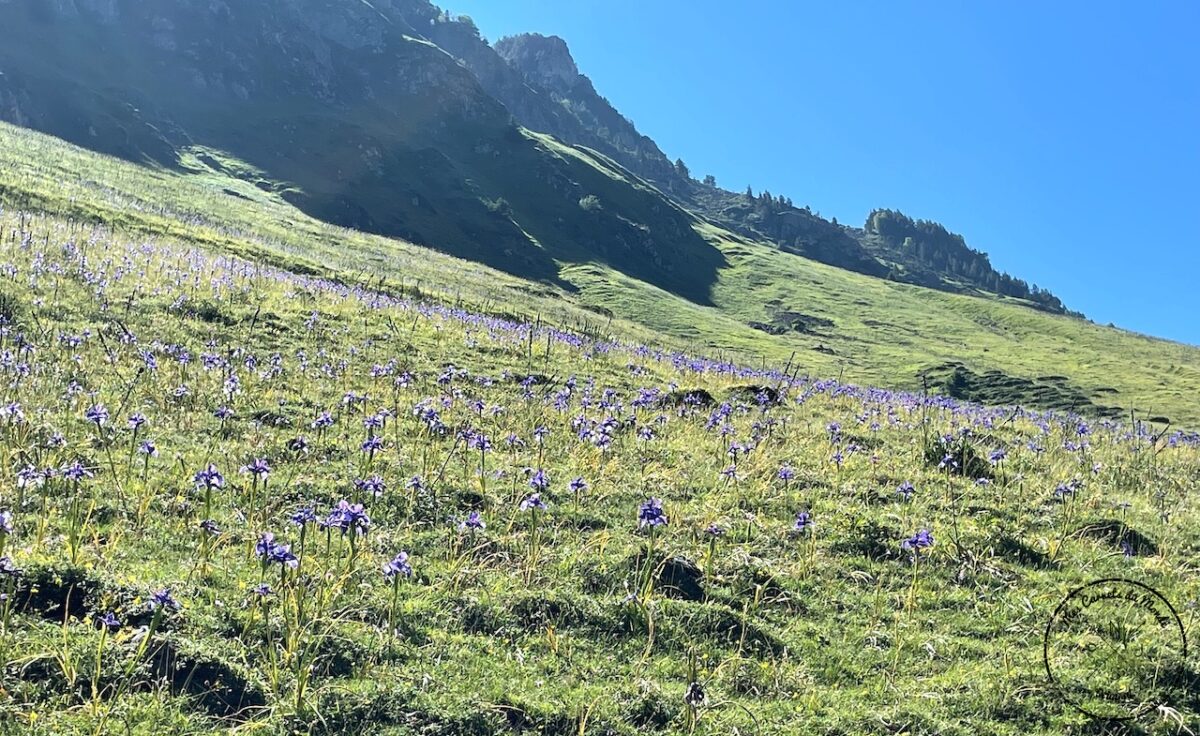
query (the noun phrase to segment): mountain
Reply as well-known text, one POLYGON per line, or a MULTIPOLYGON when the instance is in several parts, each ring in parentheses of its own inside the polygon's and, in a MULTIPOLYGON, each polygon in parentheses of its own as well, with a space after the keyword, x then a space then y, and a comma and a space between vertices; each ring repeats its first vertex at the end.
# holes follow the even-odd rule
MULTIPOLYGON (((857 272, 949 291, 981 290, 1027 300, 1039 309, 1066 314, 1068 309, 1048 291, 1032 289, 1022 281, 996 270, 984 254, 969 249, 964 242, 955 243, 952 254, 938 248, 909 248, 872 230, 846 227, 813 214, 809 207, 795 207, 789 198, 763 193, 736 193, 718 187, 714 179, 694 180, 682 159, 671 163, 666 155, 596 91, 591 81, 580 73, 565 41, 555 36, 525 34, 504 38, 495 44, 495 52, 524 77, 525 86, 512 84, 504 75, 493 73, 496 62, 476 33, 474 42, 448 45, 478 75, 487 90, 506 105, 524 125, 550 133, 565 141, 598 149, 662 189, 686 207, 737 233, 769 242, 784 250, 857 272), (548 96, 559 114, 546 114, 548 96)), ((453 28, 453 22, 439 23, 438 29, 453 28)), ((437 38, 453 35, 452 31, 439 30, 437 38)))
POLYGON ((1039 308, 947 228, 882 209, 851 229, 763 193, 730 194, 677 173, 652 176, 657 147, 595 105, 584 109, 558 95, 588 92, 563 46, 486 45, 472 25, 412 0, 0 0, 0 111, 0 177, 0 444, 0 736, 76 734, 516 736, 889 733, 1006 736, 1109 733, 1081 710, 1129 723, 1119 733, 1169 734, 1200 720, 1200 670, 1183 637, 1195 592, 1200 518, 1189 494, 1200 476, 1200 348, 1143 336, 1039 308), (1137 657, 1110 613, 1069 604, 1088 597, 1126 605, 1117 622, 1144 620, 1137 657), (825 263, 853 251, 885 277, 825 263), (574 128, 588 145, 547 134, 552 124, 574 128))
POLYGON ((117 174, 99 175, 110 164, 72 153, 73 166, 46 166, 66 152, 10 133, 0 202, 155 233, 177 233, 181 220, 205 222, 203 243, 243 254, 249 248, 239 235, 253 234, 255 258, 306 271, 341 262, 335 274, 374 274, 401 290, 456 300, 472 295, 479 309, 537 320, 559 314, 565 327, 640 335, 643 341, 850 380, 939 391, 994 403, 1018 403, 1112 416, 1129 412, 1183 420, 1195 414, 1186 399, 1196 382, 1190 349, 1070 319, 1054 296, 997 273, 985 256, 939 225, 880 210, 860 229, 828 221, 778 195, 730 192, 692 177, 598 94, 559 39, 523 35, 488 45, 473 24, 419 0, 162 0, 1 0, 0 23, 11 33, 0 51, 0 118, 127 161, 117 174), (467 262, 490 269, 467 282, 467 262), (20 148, 42 151, 33 162, 20 148), (444 262, 435 251, 465 260, 444 262), (313 222, 347 228, 324 231, 313 222))
POLYGON ((0 5, 0 24, 26 30, 0 49, 0 109, 6 118, 100 151, 176 169, 191 150, 223 151, 260 173, 260 186, 278 191, 312 215, 347 227, 401 237, 530 278, 558 283, 559 262, 599 262, 703 304, 723 258, 693 228, 695 217, 606 158, 516 126, 504 106, 485 92, 474 75, 410 24, 424 25, 425 2, 375 3, 323 0, 178 0, 150 3, 107 0, 14 0, 0 5))
POLYGON ((952 291, 986 291, 1020 298, 1043 310, 1066 312, 1059 299, 993 269, 984 257, 956 270, 948 261, 826 220, 780 196, 734 193, 692 178, 683 161, 670 159, 596 91, 560 38, 525 33, 488 45, 470 19, 454 18, 425 0, 386 0, 372 4, 345 0, 292 0, 136 3, 119 0, 6 0, 0 14, 11 27, 32 29, 0 49, 0 118, 33 126, 106 152, 173 165, 182 149, 197 143, 229 151, 267 174, 318 216, 346 225, 399 236, 540 279, 554 279, 555 261, 596 255, 632 274, 701 301, 720 259, 690 235, 686 216, 642 193, 632 211, 613 214, 614 200, 626 200, 629 189, 606 197, 611 182, 584 174, 578 162, 556 156, 536 139, 515 132, 506 114, 522 126, 611 159, 594 168, 612 169, 612 160, 666 195, 677 206, 739 234, 771 243, 780 249, 857 272, 952 291), (578 212, 571 206, 592 195, 609 206, 578 212), (113 61, 100 67, 90 64, 89 50, 113 61))

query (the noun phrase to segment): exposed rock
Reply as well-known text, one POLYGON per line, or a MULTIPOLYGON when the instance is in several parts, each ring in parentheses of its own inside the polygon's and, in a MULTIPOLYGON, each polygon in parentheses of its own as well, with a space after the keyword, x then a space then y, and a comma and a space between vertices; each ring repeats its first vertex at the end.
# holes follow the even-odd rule
POLYGON ((565 41, 559 37, 530 33, 503 38, 495 44, 495 51, 529 80, 553 90, 570 91, 580 80, 580 73, 565 41))

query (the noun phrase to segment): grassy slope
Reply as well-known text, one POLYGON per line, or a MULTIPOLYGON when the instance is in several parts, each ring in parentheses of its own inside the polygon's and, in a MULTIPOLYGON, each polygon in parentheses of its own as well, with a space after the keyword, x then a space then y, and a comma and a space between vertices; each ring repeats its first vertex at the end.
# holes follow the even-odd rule
MULTIPOLYGON (((5 550, 25 572, 0 620, 0 733, 210 733, 237 722, 254 733, 490 734, 528 730, 557 734, 689 733, 683 698, 691 657, 708 694, 697 733, 795 734, 797 721, 816 733, 1052 734, 1087 724, 1042 679, 1040 634, 1050 610, 1071 587, 1099 575, 1136 575, 1179 602, 1197 595, 1188 563, 1198 546, 1195 502, 1183 491, 1195 466, 1195 449, 1180 445, 1150 457, 1143 441, 1096 429, 1095 449, 1081 456, 1058 448, 1075 426, 1054 424, 1045 435, 1029 420, 986 430, 986 413, 933 412, 932 434, 974 425, 979 449, 1008 446, 1011 458, 991 488, 945 476, 920 460, 920 412, 896 399, 880 403, 824 394, 765 413, 746 407, 728 420, 734 437, 758 447, 738 460, 738 482, 723 479, 725 439, 704 427, 709 410, 635 413, 657 436, 645 443, 623 430, 609 453, 574 440, 573 416, 604 417, 595 404, 556 411, 538 390, 528 399, 505 373, 574 374, 615 390, 628 408, 640 387, 680 382, 726 398, 741 379, 693 374, 627 351, 595 356, 557 344, 529 358, 522 332, 466 324, 402 307, 381 308, 241 264, 218 261, 45 218, 22 222, 8 212, 0 226, 31 235, 32 249, 6 238, 0 257, 25 287, 4 302, 34 331, 33 373, 5 395, 68 441, 57 450, 30 443, 42 430, 5 429, 0 446, 57 467, 81 458, 97 475, 77 488, 58 479, 20 493, 6 466, 0 505, 17 511, 5 550), (373 530, 352 555, 345 540, 311 530, 303 570, 317 579, 304 587, 270 569, 272 619, 266 626, 251 589, 264 575, 249 550, 259 531, 270 530, 298 550, 297 532, 286 521, 293 508, 311 503, 323 513, 369 471, 383 475, 389 490, 368 502, 373 530), (621 602, 639 583, 636 505, 650 493, 663 496, 671 521, 654 546, 706 566, 705 600, 679 600, 659 588, 646 608, 621 602), (496 442, 484 483, 453 435, 429 436, 412 414, 423 397, 432 397, 449 426, 484 429, 496 442), (136 379, 140 351, 156 343, 181 344, 194 354, 234 355, 242 393, 223 395, 224 369, 183 368, 160 349, 158 370, 136 379), (346 391, 372 396, 364 411, 391 410, 384 449, 368 469, 359 450, 361 412, 338 407, 346 391), (536 539, 530 516, 516 511, 529 465, 544 465, 552 482, 536 539), (150 624, 145 598, 164 585, 183 601, 143 652, 132 627, 150 624), (124 419, 134 410, 146 412, 161 456, 142 470, 124 419), (919 526, 930 526, 939 542, 916 569, 904 562, 897 543, 919 526), (377 569, 401 548, 412 552, 417 575, 394 594, 377 569), (851 455, 841 470, 830 464, 829 420, 872 449, 851 455), (86 240, 91 268, 109 272, 102 299, 60 246, 86 240), (227 477, 210 506, 190 486, 192 473, 212 461, 227 477), (1149 542, 1125 560, 1106 525, 1121 519, 1149 542), (391 360, 417 375, 410 387, 394 391, 368 369, 391 360), (235 468, 257 457, 270 458, 272 491, 265 495, 235 468), (456 534, 444 520, 472 509, 483 512, 489 529, 476 537, 456 534), (502 448, 510 430, 527 439, 542 424, 551 430, 544 450, 502 448), (794 513, 810 507, 820 524, 812 537, 788 535, 794 513), (1085 479, 1077 500, 1053 504, 1053 484, 1073 476, 1085 479), (102 641, 89 619, 110 610, 127 625, 102 641), (435 381, 447 362, 496 382, 435 381), (83 416, 94 401, 116 412, 100 433, 83 416), (339 422, 321 437, 306 425, 323 408, 332 408, 339 422), (285 444, 300 432, 314 441, 309 456, 290 457, 285 444), (730 530, 712 549, 699 531, 714 521, 730 530), (578 474, 591 484, 577 506, 564 484, 578 474), (904 478, 919 488, 912 503, 897 503, 894 488, 904 478), (209 544, 195 529, 205 516, 225 531, 209 544), (90 509, 74 553, 68 533, 81 508, 90 509), (67 380, 78 380, 93 395, 61 400, 67 380), (57 338, 86 330, 110 336, 73 345, 57 338), (274 351, 283 353, 282 377, 262 375, 274 351), (479 418, 471 397, 508 411, 479 418), (402 480, 424 476, 429 492, 405 491, 402 480), (783 462, 798 472, 792 485, 774 478, 783 462), (211 411, 231 403, 236 418, 221 424, 211 411), (318 363, 342 361, 346 372, 327 377, 318 363), (856 425, 855 417, 874 413, 881 430, 856 425), (37 253, 50 270, 29 282, 37 253), (306 371, 294 357, 298 349, 316 358, 306 371), (1023 449, 1030 440, 1050 447, 1044 456, 1023 449), (240 367, 248 353, 259 359, 256 371, 240 367), (156 664, 167 646, 176 668, 156 664), (122 328, 138 336, 136 345, 118 340, 122 328), (296 672, 312 673, 302 691, 296 672), (192 394, 172 398, 181 382, 192 394)), ((1190 723, 1198 702, 1177 689, 1170 701, 1190 723)), ((1147 728, 1170 734, 1170 724, 1149 718, 1147 728)))
MULTIPOLYGON (((917 372, 950 361, 961 361, 977 371, 994 370, 1028 379, 1059 374, 1099 404, 1135 408, 1142 417, 1165 415, 1185 426, 1200 426, 1200 408, 1192 398, 1200 388, 1200 349, 1032 310, 1010 300, 961 296, 865 277, 746 241, 698 220, 695 229, 725 260, 709 295, 712 305, 702 306, 598 263, 560 262, 560 278, 578 291, 527 282, 482 266, 388 239, 324 225, 291 207, 278 194, 253 185, 262 176, 215 150, 185 157, 191 176, 147 169, 85 151, 21 129, 0 125, 0 162, 6 199, 198 239, 237 253, 271 258, 278 264, 302 263, 318 272, 327 267, 421 289, 520 316, 545 318, 564 325, 602 327, 611 313, 617 321, 607 329, 648 342, 781 367, 791 360, 801 373, 903 388, 919 388, 917 372), (771 335, 748 326, 748 322, 767 322, 780 309, 830 319, 835 325, 816 334, 771 335)), ((549 138, 530 134, 547 150, 603 177, 625 181, 625 172, 599 155, 564 146, 549 138)))
MULTIPOLYGON (((5 360, 4 405, 20 404, 26 423, 6 408, 0 434, 0 508, 15 511, 3 551, 23 571, 0 610, 0 733, 215 733, 236 724, 246 733, 437 735, 694 733, 1003 735, 1087 732, 1089 722, 1046 685, 1041 634, 1053 608, 1071 588, 1097 576, 1144 579, 1182 607, 1200 594, 1193 563, 1200 541, 1195 497, 1197 449, 1094 426, 1087 451, 1063 448, 1079 439, 1077 424, 964 407, 922 411, 909 398, 795 387, 782 406, 763 410, 736 390, 763 378, 683 371, 642 351, 595 352, 540 333, 531 352, 523 327, 467 320, 332 288, 221 257, 229 251, 280 261, 303 249, 309 268, 336 278, 437 281, 474 299, 528 314, 555 306, 564 322, 587 315, 570 301, 629 299, 630 316, 672 320, 672 329, 747 350, 759 343, 714 308, 678 307, 674 297, 633 284, 607 294, 613 273, 568 267, 570 279, 594 281, 580 295, 528 294, 517 280, 411 246, 319 226, 263 194, 259 206, 205 188, 235 186, 210 171, 192 181, 150 176, 24 132, 0 128, 5 197, 122 222, 119 233, 53 216, 0 215, 0 305, 26 330, 33 347, 5 360), (310 527, 301 573, 265 573, 274 590, 267 621, 251 589, 265 577, 250 549, 260 532, 271 531, 299 552, 299 534, 287 517, 305 503, 324 513, 371 472, 388 483, 379 499, 364 493, 373 528, 356 546, 310 527), (941 472, 923 457, 922 439, 967 430, 975 451, 1009 450, 991 486, 941 472), (657 554, 695 561, 703 591, 682 597, 642 582, 641 551, 650 543, 657 554), (709 426, 710 408, 633 406, 643 386, 666 392, 672 383, 734 401, 726 435, 709 426), (59 476, 21 489, 14 474, 26 462, 58 468, 76 459, 96 474, 76 487, 59 476), (516 506, 528 489, 523 468, 540 466, 549 473, 548 510, 536 521, 516 506), (141 648, 135 627, 151 624, 146 596, 165 585, 182 601, 141 648), (577 437, 579 417, 628 419, 607 451, 577 437), (662 496, 671 523, 650 541, 635 523, 638 504, 651 494, 662 496), (364 417, 388 409, 384 448, 368 462, 361 450, 364 417), (399 550, 411 551, 416 575, 395 593, 378 569, 399 550), (488 433, 493 445, 484 474, 455 436, 466 427, 488 433), (514 376, 579 377, 563 408, 551 398, 562 383, 523 390, 514 376), (938 540, 914 567, 898 542, 923 526, 938 540), (193 474, 212 461, 227 481, 209 500, 193 489, 193 474), (693 677, 708 693, 694 730, 682 698, 693 677), (413 412, 426 398, 451 431, 431 434, 413 412), (266 493, 237 467, 267 457, 272 469, 266 493), (489 527, 472 537, 445 523, 479 510, 489 527), (103 640, 91 620, 111 610, 126 626, 103 640), (147 463, 128 453, 142 437, 156 441, 160 456, 147 463), (833 465, 829 422, 841 422, 844 465, 833 465), (753 445, 728 479, 728 442, 753 445), (788 532, 803 508, 817 518, 811 535, 788 532), (313 448, 302 457, 286 449, 296 434, 308 434, 313 448), (95 403, 113 412, 99 430, 84 414, 95 403), (324 434, 308 424, 325 408, 338 419, 324 434), (208 542, 197 527, 207 516, 224 531, 208 542), (1073 478, 1077 493, 1056 503, 1054 487, 1073 478), (566 484, 577 475, 590 484, 576 503, 566 484), (911 502, 901 502, 895 488, 906 479, 917 486, 911 502), (126 423, 135 410, 150 421, 136 437, 126 423), (728 530, 712 546, 702 531, 712 522, 728 530), (143 349, 157 354, 157 369, 141 372, 143 349), (449 362, 471 373, 439 381, 449 362), (361 406, 344 404, 347 392, 371 397, 361 406), (424 478, 424 492, 404 487, 413 474, 424 478), (212 411, 230 405, 235 418, 221 422, 212 411), (503 440, 511 431, 528 444, 510 449, 503 440), (785 462, 796 471, 788 484, 776 475, 785 462), (623 408, 599 404, 607 387, 623 408), (543 449, 533 436, 539 425, 550 430, 543 449), (239 375, 240 392, 226 392, 230 372, 239 375), (182 365, 172 343, 195 357, 182 365)), ((725 244, 733 278, 755 278, 766 267, 824 273, 805 261, 776 260, 747 245, 725 244)), ((1185 685, 1165 693, 1183 721, 1194 728, 1200 701, 1185 685)), ((846 296, 826 285, 825 304, 871 297, 872 282, 845 277, 846 296)), ((1177 733, 1166 713, 1143 719, 1149 732, 1177 733)), ((1117 663, 1097 673, 1107 683, 1131 672, 1117 663)), ((789 341, 763 337, 781 356, 789 341)))

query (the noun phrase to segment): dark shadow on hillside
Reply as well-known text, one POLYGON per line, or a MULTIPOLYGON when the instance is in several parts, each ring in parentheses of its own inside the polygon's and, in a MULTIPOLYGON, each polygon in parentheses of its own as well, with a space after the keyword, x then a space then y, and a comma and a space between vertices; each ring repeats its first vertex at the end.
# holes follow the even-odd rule
MULTIPOLYGON (((994 406, 1023 406, 1031 408, 1073 412, 1086 415, 1111 418, 1120 416, 1123 412, 1120 408, 1098 404, 1094 397, 1062 376, 1045 376, 1033 379, 1009 375, 997 370, 978 373, 957 362, 948 362, 920 372, 919 378, 925 380, 931 393, 938 393, 962 400, 994 406)), ((1106 389, 1095 393, 1106 395, 1116 390, 1106 389)))
POLYGON ((710 292, 725 257, 692 228, 693 217, 608 159, 527 134, 512 124, 508 111, 482 91, 470 74, 442 51, 388 29, 378 33, 368 24, 364 39, 330 38, 298 10, 277 2, 233 2, 224 13, 207 12, 207 4, 180 1, 168 14, 177 20, 170 38, 161 38, 158 15, 141 6, 121 6, 121 26, 109 26, 85 14, 49 13, 27 0, 0 9, 0 24, 36 29, 43 43, 35 45, 19 32, 0 52, 0 119, 43 131, 87 148, 137 163, 179 169, 178 151, 193 144, 219 150, 263 172, 256 184, 287 191, 288 201, 308 215, 333 224, 414 242, 517 276, 573 289, 557 275, 562 263, 599 263, 699 304, 710 304, 710 292), (278 45, 262 43, 260 26, 287 29, 278 45), (97 66, 92 61, 101 49, 114 49, 109 63, 97 66))
POLYGON ((558 278, 560 263, 598 263, 699 304, 711 305, 710 292, 726 262, 723 254, 695 231, 692 217, 629 173, 581 151, 577 155, 505 123, 438 116, 438 135, 424 136, 418 144, 390 139, 360 123, 370 112, 358 109, 339 119, 313 115, 287 119, 261 118, 252 126, 212 133, 214 145, 279 179, 293 184, 304 193, 288 196, 289 201, 307 214, 330 223, 417 243, 524 278, 547 282, 572 291, 574 287, 558 278))

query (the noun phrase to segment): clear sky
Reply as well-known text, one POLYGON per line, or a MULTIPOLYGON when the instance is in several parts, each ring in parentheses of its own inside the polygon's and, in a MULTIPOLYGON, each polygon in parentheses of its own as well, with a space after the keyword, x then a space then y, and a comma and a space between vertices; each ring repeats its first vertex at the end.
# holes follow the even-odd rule
POLYGON ((861 224, 872 207, 898 208, 913 217, 937 220, 991 256, 995 266, 1052 291, 1096 321, 1200 345, 1200 3, 1195 0, 1006 2, 861 0, 817 3, 783 0, 439 0, 448 11, 470 15, 489 40, 527 30, 566 38, 581 69, 607 98, 672 158, 682 157, 697 178, 710 173, 727 189, 769 189, 846 223, 861 224))

